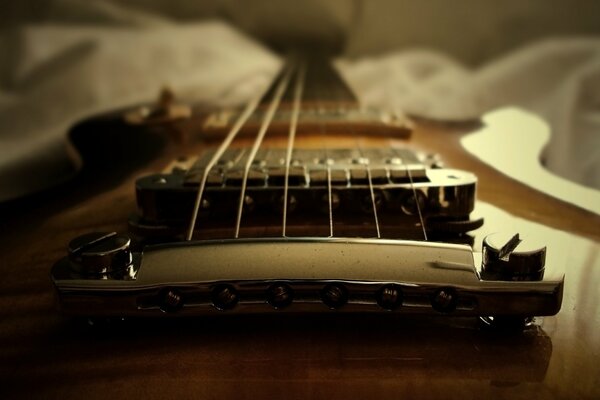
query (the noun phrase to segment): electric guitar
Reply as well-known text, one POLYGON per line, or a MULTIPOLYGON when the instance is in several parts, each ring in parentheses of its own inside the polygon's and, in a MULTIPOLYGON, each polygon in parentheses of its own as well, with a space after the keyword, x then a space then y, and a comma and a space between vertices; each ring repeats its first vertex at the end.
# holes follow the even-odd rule
MULTIPOLYGON (((90 119, 75 127, 78 138, 116 126, 121 135, 140 138, 162 154, 140 168, 134 145, 114 149, 134 172, 117 180, 106 179, 112 154, 87 151, 102 162, 89 167, 103 177, 102 192, 90 198, 77 190, 97 188, 86 174, 71 189, 72 198, 85 197, 80 204, 65 207, 58 196, 16 224, 9 219, 3 251, 11 261, 4 284, 15 299, 29 292, 28 301, 11 307, 10 321, 23 314, 39 336, 52 335, 65 358, 56 358, 59 373, 42 363, 32 370, 36 378, 48 373, 59 381, 42 379, 41 394, 68 384, 70 396, 90 382, 111 392, 112 386, 92 373, 110 368, 128 385, 144 381, 132 363, 145 363, 156 357, 173 362, 170 373, 195 365, 187 374, 201 378, 215 394, 228 394, 220 379, 274 379, 273 385, 249 386, 267 396, 299 379, 319 382, 331 393, 351 392, 354 386, 424 396, 464 397, 465 391, 516 393, 569 394, 572 380, 592 381, 586 374, 575 376, 581 361, 589 362, 599 345, 593 333, 595 307, 574 295, 584 274, 593 281, 598 272, 580 265, 564 274, 549 256, 553 250, 515 232, 480 236, 489 216, 473 216, 479 198, 519 216, 597 240, 599 217, 516 183, 465 153, 457 140, 476 125, 448 126, 361 108, 351 91, 330 65, 317 59, 291 59, 270 87, 239 110, 213 111, 179 103, 166 92, 158 104, 133 108, 90 119), (102 319, 127 317, 126 323, 100 331, 111 339, 113 358, 102 356, 95 368, 84 364, 93 354, 79 351, 90 344, 90 335, 50 310, 53 290, 64 314, 102 319), (553 351, 572 375, 557 376, 553 351), (175 359, 156 352, 166 341, 168 350, 179 350, 175 359), (38 279, 39 272, 52 265, 51 282, 38 279), (257 354, 245 348, 251 336, 257 339, 257 354), (576 340, 590 348, 590 354, 570 346, 576 340), (584 315, 592 316, 583 331, 577 328, 584 315), (45 220, 38 229, 25 228, 33 221, 45 220), (145 351, 125 350, 144 345, 145 351), (138 318, 198 316, 194 318, 138 318), (31 314, 36 307, 45 313, 31 314)), ((178 380, 169 378, 167 387, 157 388, 156 395, 168 395, 178 380)), ((598 391, 593 385, 576 388, 583 397, 598 391)), ((29 339, 10 333, 8 342, 23 343, 29 339)), ((52 351, 44 346, 36 357, 51 357, 52 351)), ((164 370, 149 368, 148 374, 166 377, 164 370)), ((95 352, 107 348, 91 338, 95 352)), ((7 354, 16 359, 22 350, 7 354)))

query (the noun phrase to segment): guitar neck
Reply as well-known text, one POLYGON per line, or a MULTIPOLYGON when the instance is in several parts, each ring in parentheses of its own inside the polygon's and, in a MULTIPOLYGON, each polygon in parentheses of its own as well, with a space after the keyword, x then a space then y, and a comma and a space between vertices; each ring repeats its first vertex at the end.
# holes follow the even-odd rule
MULTIPOLYGON (((300 72, 301 67, 305 68, 305 76, 302 100, 303 105, 307 108, 315 107, 319 108, 338 107, 343 106, 349 108, 358 108, 359 104, 358 99, 342 77, 332 64, 331 60, 320 56, 310 56, 301 58, 294 57, 288 60, 287 67, 295 69, 292 78, 296 77, 300 72)), ((261 103, 268 104, 274 93, 274 89, 279 84, 285 71, 281 71, 263 98, 261 103)), ((282 105, 291 104, 293 101, 293 90, 287 90, 282 101, 282 105)))
MULTIPOLYGON (((357 98, 347 83, 327 58, 317 56, 303 57, 290 57, 262 97, 256 110, 241 129, 240 136, 252 136, 259 128, 265 116, 265 112, 275 95, 277 88, 290 71, 290 82, 297 80, 301 72, 304 78, 299 118, 297 129, 299 135, 322 132, 332 135, 346 135, 350 132, 359 135, 365 135, 408 138, 413 128, 412 122, 402 115, 387 111, 362 109, 357 98)), ((239 115, 239 111, 226 110, 209 115, 200 129, 192 124, 191 130, 200 130, 200 134, 205 138, 222 138, 232 127, 235 120, 239 115)), ((294 93, 293 85, 287 85, 276 113, 269 126, 269 133, 276 136, 284 136, 288 134, 294 93)))

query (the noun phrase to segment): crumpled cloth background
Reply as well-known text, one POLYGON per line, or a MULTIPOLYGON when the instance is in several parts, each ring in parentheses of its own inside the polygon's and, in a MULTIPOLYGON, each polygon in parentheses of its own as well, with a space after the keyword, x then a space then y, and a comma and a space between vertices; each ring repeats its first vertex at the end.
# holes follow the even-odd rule
POLYGON ((14 63, 11 90, 0 90, 0 201, 10 199, 58 183, 75 172, 67 155, 66 132, 77 121, 98 113, 142 102, 154 102, 162 88, 167 85, 177 93, 196 101, 205 101, 225 106, 245 100, 254 93, 255 87, 267 84, 278 69, 280 59, 246 36, 222 23, 212 22, 188 26, 159 27, 149 30, 138 30, 92 27, 88 28, 55 26, 27 27, 14 33, 15 37, 5 41, 5 52, 14 63))
MULTIPOLYGON (((277 70, 281 60, 264 46, 228 23, 213 21, 176 24, 159 15, 110 4, 86 6, 74 1, 62 1, 63 11, 73 9, 89 20, 112 18, 120 22, 115 25, 32 24, 15 26, 0 33, 0 46, 2 79, 0 89, 0 201, 18 197, 58 182, 73 172, 65 150, 65 133, 73 123, 92 114, 139 102, 154 100, 162 87, 168 85, 187 99, 226 105, 245 102, 259 86, 266 84, 277 70)), ((337 66, 364 105, 393 110, 432 119, 457 121, 474 119, 491 110, 506 105, 518 106, 537 113, 550 124, 552 134, 549 144, 540 157, 551 172, 586 186, 600 188, 600 39, 587 37, 537 41, 472 68, 440 52, 421 48, 405 48, 386 52, 378 55, 337 59, 337 66)))

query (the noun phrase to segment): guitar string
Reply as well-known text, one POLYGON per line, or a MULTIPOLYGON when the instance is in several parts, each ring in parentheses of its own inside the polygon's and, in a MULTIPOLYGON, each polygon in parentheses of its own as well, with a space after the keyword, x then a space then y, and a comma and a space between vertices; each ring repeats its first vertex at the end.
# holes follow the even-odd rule
MULTIPOLYGON (((372 174, 370 166, 370 160, 365 157, 363 150, 359 142, 357 133, 350 123, 350 128, 354 135, 360 155, 367 160, 365 165, 368 179, 373 213, 377 234, 377 238, 381 238, 381 233, 375 198, 372 180, 372 174)), ((420 205, 411 172, 408 167, 403 158, 399 156, 391 141, 390 142, 390 147, 395 154, 401 159, 407 173, 413 194, 413 196, 417 209, 424 238, 426 242, 428 239, 420 205)))
POLYGON ((424 239, 426 242, 428 239, 421 209, 419 199, 417 195, 416 189, 413 181, 412 174, 409 168, 407 163, 404 163, 406 168, 407 173, 410 182, 414 200, 416 204, 417 209, 423 233, 424 239))
MULTIPOLYGON (((204 170, 196 196, 192 215, 185 240, 189 241, 192 239, 198 215, 199 210, 209 173, 216 163, 222 156, 235 138, 243 126, 254 112, 258 106, 262 98, 269 88, 269 85, 265 85, 265 88, 249 101, 246 106, 235 122, 231 129, 207 164, 204 170)), ((282 69, 286 67, 283 65, 282 69)))
MULTIPOLYGON (((373 211, 373 215, 375 223, 377 238, 381 240, 381 232, 377 210, 373 184, 372 181, 372 174, 370 166, 370 160, 365 155, 360 142, 358 133, 355 128, 353 124, 349 124, 350 130, 355 140, 355 145, 361 157, 367 161, 364 164, 367 173, 368 185, 369 183, 370 198, 373 211)), ((345 112, 348 114, 348 111, 345 112)))
POLYGON ((409 179, 410 184, 417 210, 423 234, 424 240, 428 241, 425 224, 416 190, 410 169, 408 165, 409 164, 405 162, 404 158, 399 155, 396 148, 394 147, 392 142, 390 140, 390 146, 395 154, 401 160, 405 167, 405 170, 409 179))
MULTIPOLYGON (((370 166, 370 160, 365 157, 359 142, 357 133, 352 124, 350 124, 350 131, 354 134, 358 150, 362 157, 367 160, 365 165, 366 169, 373 211, 377 234, 377 238, 381 238, 380 225, 377 210, 372 179, 372 174, 370 166)), ((390 146, 392 150, 402 161, 405 166, 406 171, 409 178, 414 200, 416 205, 424 238, 426 242, 428 240, 426 230, 422 213, 411 173, 403 158, 399 156, 396 150, 390 140, 390 146)))
MULTIPOLYGON (((329 234, 329 238, 334 237, 333 220, 333 213, 332 190, 331 168, 332 160, 330 159, 329 146, 325 144, 325 160, 327 167, 327 182, 328 200, 329 234)), ((326 127, 325 123, 321 119, 320 124, 322 132, 325 138, 327 136, 326 127)), ((323 106, 319 102, 319 107, 323 106)), ((320 94, 320 88, 319 91, 320 94)))
POLYGON ((329 219, 329 226, 330 232, 329 236, 331 239, 334 235, 333 234, 333 215, 332 194, 331 171, 331 167, 329 163, 329 157, 327 153, 326 159, 328 163, 327 170, 328 193, 328 197, 329 219))
MULTIPOLYGON (((368 161, 366 165, 368 181, 369 183, 369 187, 371 199, 375 223, 377 234, 377 238, 381 238, 380 228, 378 216, 377 207, 375 199, 374 190, 372 182, 372 175, 370 166, 370 162, 368 161)), ((361 152, 362 154, 362 149, 361 152)))
POLYGON ((328 238, 334 238, 333 219, 332 184, 331 179, 331 168, 328 148, 326 127, 320 115, 327 109, 323 105, 320 99, 321 90, 319 86, 316 86, 314 90, 316 95, 315 104, 316 105, 319 130, 323 139, 324 153, 324 160, 327 167, 326 171, 327 175, 327 191, 329 230, 329 234, 328 238))
POLYGON ((369 186, 370 196, 375 224, 377 236, 378 240, 381 238, 381 234, 377 209, 372 180, 372 175, 370 165, 370 159, 366 157, 362 148, 359 141, 358 136, 355 130, 352 127, 351 130, 355 136, 356 146, 362 158, 364 158, 366 161, 364 165, 367 173, 367 177, 369 186))
MULTIPOLYGON (((372 176, 370 166, 368 161, 365 165, 369 186, 371 200, 377 236, 379 240, 381 237, 381 233, 378 215, 377 213, 376 204, 373 185, 372 182, 372 176)), ((354 128, 353 124, 349 123, 349 129, 355 139, 356 147, 358 151, 362 158, 365 158, 358 139, 358 134, 354 128)), ((333 221, 332 217, 331 194, 331 186, 329 182, 329 187, 330 217, 330 226, 331 234, 333 234, 333 221)), ((343 100, 338 91, 335 95, 337 102, 341 104, 343 100)), ((330 168, 328 168, 328 178, 330 181, 330 168)), ((344 113, 348 114, 348 110, 346 108, 344 113)), ((336 68, 332 64, 332 68, 336 68)))
POLYGON ((276 87, 276 91, 264 117, 259 131, 245 165, 241 192, 238 207, 235 231, 234 238, 239 238, 239 236, 241 221, 246 194, 247 182, 249 171, 270 124, 279 105, 285 91, 289 83, 292 72, 295 68, 293 64, 289 62, 283 77, 276 87))
POLYGON ((289 179, 290 165, 294 144, 299 115, 301 107, 301 102, 304 86, 306 70, 306 64, 304 60, 300 65, 295 82, 293 102, 293 106, 290 125, 286 155, 285 179, 284 186, 283 213, 282 230, 282 236, 286 237, 287 222, 288 202, 289 179))

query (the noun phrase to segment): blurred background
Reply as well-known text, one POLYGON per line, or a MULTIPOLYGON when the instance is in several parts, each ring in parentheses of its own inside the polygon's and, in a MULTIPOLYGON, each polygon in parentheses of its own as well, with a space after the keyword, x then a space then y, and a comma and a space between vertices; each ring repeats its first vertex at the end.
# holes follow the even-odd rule
POLYGON ((359 56, 377 54, 406 47, 426 47, 444 52, 471 66, 479 65, 520 46, 549 37, 596 35, 600 33, 600 2, 593 0, 506 0, 501 2, 486 0, 462 0, 451 2, 440 0, 329 0, 281 1, 259 0, 118 0, 106 1, 64 0, 34 0, 10 1, 3 2, 0 24, 5 28, 28 24, 91 24, 117 27, 122 26, 149 27, 173 23, 191 23, 211 19, 223 19, 264 41, 282 43, 295 38, 315 38, 335 44, 348 56, 359 56))
POLYGON ((241 102, 274 73, 281 58, 273 51, 301 43, 333 50, 340 69, 363 103, 432 119, 458 121, 475 119, 486 112, 504 106, 518 106, 542 116, 551 125, 552 137, 540 160, 553 172, 586 186, 600 188, 600 38, 600 2, 592 0, 506 0, 502 2, 478 0, 378 0, 279 1, 259 0, 120 0, 102 1, 68 0, 3 1, 0 17, 0 184, 0 201, 32 191, 29 181, 51 181, 70 170, 64 150, 64 134, 75 121, 94 113, 153 99, 165 83, 197 100, 226 104, 241 102))

